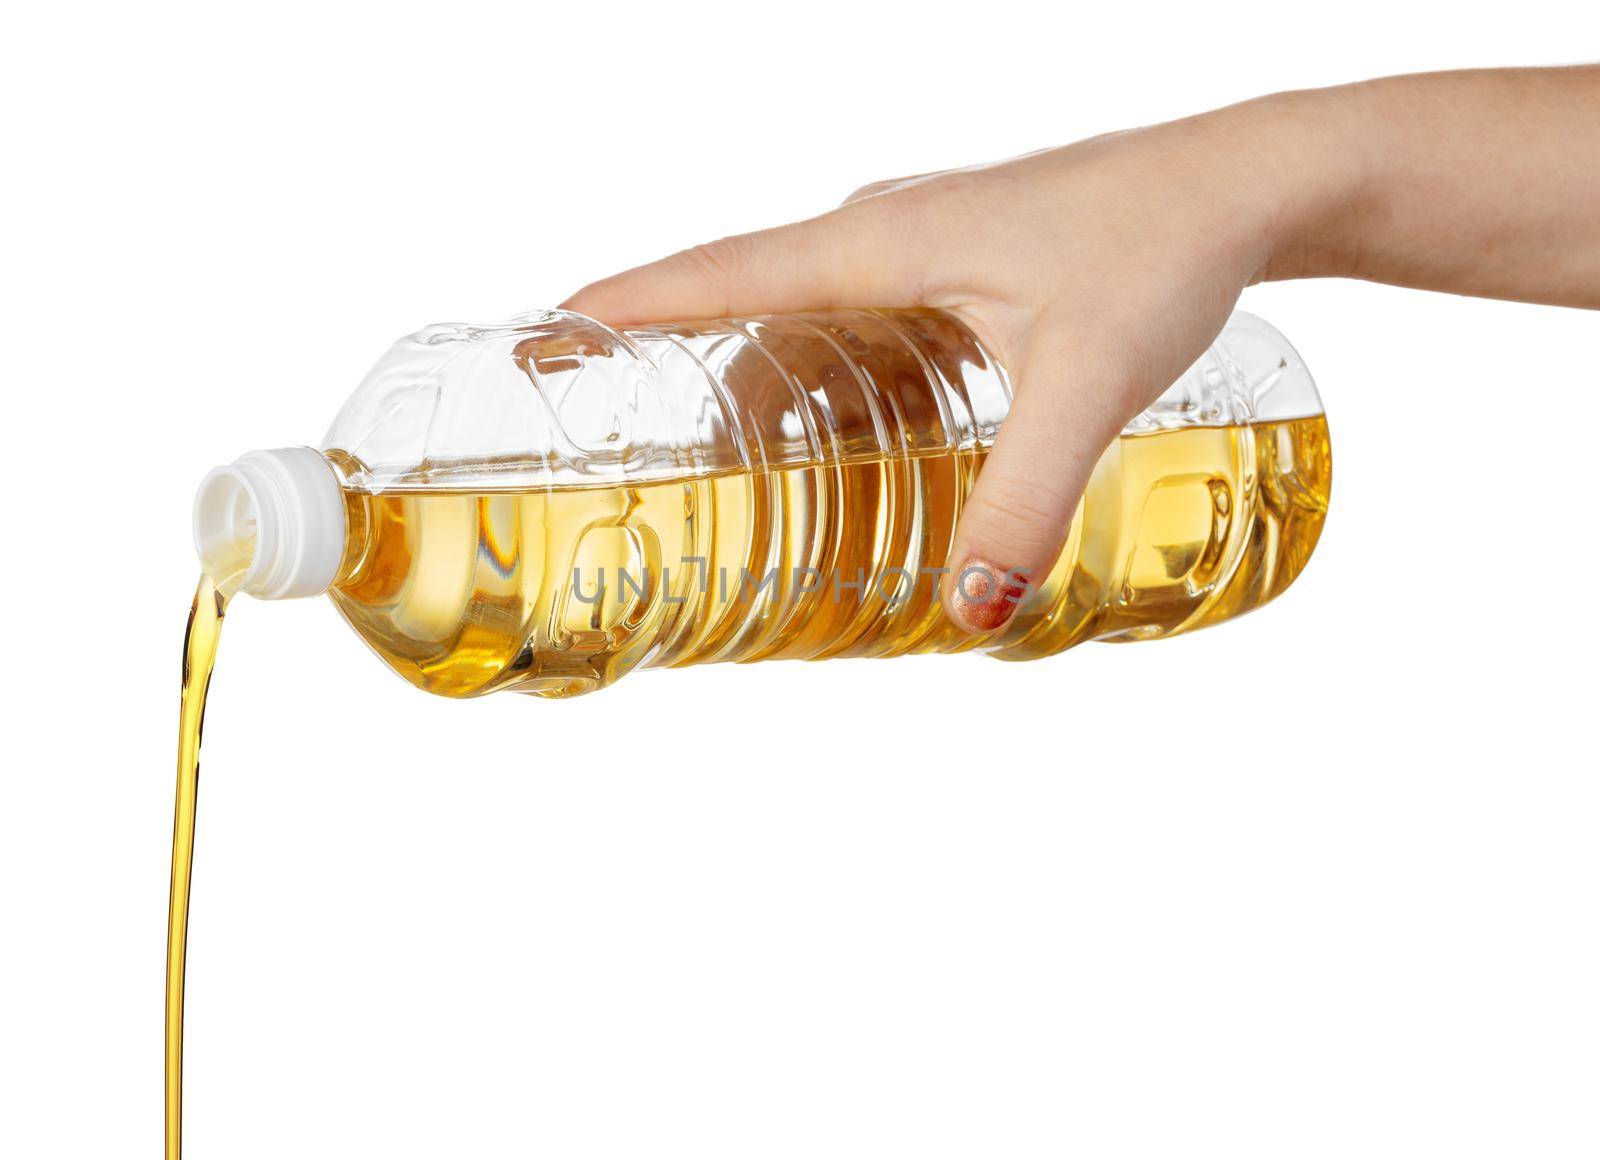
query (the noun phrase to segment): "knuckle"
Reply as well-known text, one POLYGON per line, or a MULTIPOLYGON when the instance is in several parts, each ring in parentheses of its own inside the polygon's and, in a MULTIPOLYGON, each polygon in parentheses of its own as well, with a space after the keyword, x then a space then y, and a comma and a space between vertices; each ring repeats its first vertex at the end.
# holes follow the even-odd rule
POLYGON ((1003 512, 1010 520, 1036 527, 1053 524, 1061 518, 1061 513, 1070 507, 1068 497, 1059 489, 1039 481, 1026 482, 1002 477, 990 490, 991 497, 997 510, 1003 512))
POLYGON ((980 495, 975 495, 966 514, 969 525, 977 530, 977 537, 1008 563, 1031 564, 1041 561, 1057 549, 1065 535, 1074 504, 1056 489, 1037 483, 1004 478, 990 480, 980 495))
POLYGON ((840 204, 847 205, 884 191, 893 185, 889 182, 874 182, 858 187, 845 197, 840 204))
POLYGON ((736 236, 701 244, 682 252, 680 259, 693 273, 710 282, 720 285, 738 282, 748 270, 750 263, 750 245, 744 238, 736 236))
POLYGON ((946 207, 952 212, 966 215, 993 212, 1017 186, 1016 179, 988 167, 976 167, 947 172, 928 183, 927 192, 937 198, 940 205, 946 207))
POLYGON ((852 195, 843 208, 845 212, 858 216, 861 221, 879 223, 920 221, 925 218, 930 208, 937 204, 938 196, 936 191, 930 191, 929 183, 922 181, 889 181, 866 186, 852 195))

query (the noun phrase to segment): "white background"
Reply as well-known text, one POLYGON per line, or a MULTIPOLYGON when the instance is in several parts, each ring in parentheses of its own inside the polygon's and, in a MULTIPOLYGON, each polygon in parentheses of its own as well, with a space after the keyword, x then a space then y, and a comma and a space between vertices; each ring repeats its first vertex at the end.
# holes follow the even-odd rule
MULTIPOLYGON (((210 1157, 982 1157, 1593 1156, 1600 1147, 1600 791, 1594 754, 1595 416, 1600 315, 1324 282, 1253 289, 1245 301, 1293 338, 1321 382, 1335 435, 1335 504, 1317 559, 1278 605, 1223 628, 1160 644, 1086 648, 1030 666, 941 658, 645 673, 580 702, 432 700, 387 673, 322 600, 234 609, 207 726, 192 934, 187 1155, 210 1157)), ((1595 51, 1600 17, 1533 2, 1481 21, 1433 4, 1106 5, 561 5, 35 5, 8 15, 0 56, 4 104, 4 718, 0 827, 0 1155, 22 1158, 155 1156, 161 1131, 161 997, 180 634, 194 578, 187 505, 202 472, 246 449, 315 441, 348 391, 392 338, 429 321, 490 318, 557 301, 586 280, 699 240, 814 213, 871 179, 993 158, 1280 89, 1449 65, 1558 62, 1595 51)))

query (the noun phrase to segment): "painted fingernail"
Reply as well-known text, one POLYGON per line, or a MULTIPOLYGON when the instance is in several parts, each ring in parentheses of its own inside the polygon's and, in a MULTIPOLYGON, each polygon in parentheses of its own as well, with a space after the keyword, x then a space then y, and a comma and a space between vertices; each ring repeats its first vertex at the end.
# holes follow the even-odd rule
POLYGON ((948 604, 958 623, 971 632, 985 632, 999 628, 1008 621, 1027 592, 1027 576, 973 556, 953 575, 948 604))

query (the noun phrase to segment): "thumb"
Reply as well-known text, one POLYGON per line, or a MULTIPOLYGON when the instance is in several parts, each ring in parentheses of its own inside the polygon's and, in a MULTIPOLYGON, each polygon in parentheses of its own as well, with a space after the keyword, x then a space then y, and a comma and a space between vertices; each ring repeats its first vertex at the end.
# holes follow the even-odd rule
POLYGON ((964 506, 946 565, 941 591, 947 615, 967 632, 986 632, 1003 626, 1036 584, 1043 581, 1057 560, 1088 478, 1102 452, 1124 423, 1113 402, 1128 395, 1073 371, 1070 352, 1060 343, 1030 358, 1010 411, 964 506))
POLYGON ((905 223, 879 206, 851 205, 806 221, 717 240, 590 284, 563 303, 561 307, 616 325, 655 321, 713 318, 752 313, 773 313, 840 306, 912 306, 920 281, 909 259, 919 248, 902 244, 905 223))

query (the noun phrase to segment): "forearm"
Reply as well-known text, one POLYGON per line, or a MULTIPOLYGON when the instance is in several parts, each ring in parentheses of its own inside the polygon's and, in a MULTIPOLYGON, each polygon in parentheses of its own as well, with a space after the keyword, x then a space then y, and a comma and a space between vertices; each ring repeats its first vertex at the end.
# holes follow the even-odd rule
POLYGON ((1232 126, 1253 126, 1264 145, 1259 162, 1286 167, 1273 205, 1270 256, 1258 276, 1265 280, 1339 275, 1451 293, 1600 308, 1600 65, 1553 69, 1489 70, 1396 77, 1333 89, 1283 94, 1214 114, 1232 126))

